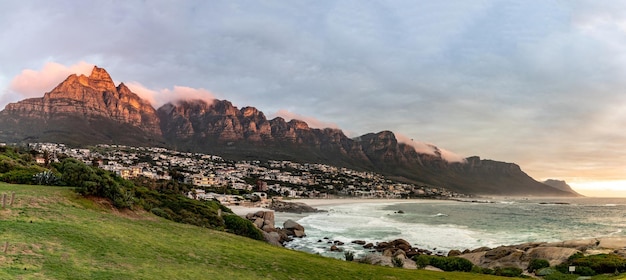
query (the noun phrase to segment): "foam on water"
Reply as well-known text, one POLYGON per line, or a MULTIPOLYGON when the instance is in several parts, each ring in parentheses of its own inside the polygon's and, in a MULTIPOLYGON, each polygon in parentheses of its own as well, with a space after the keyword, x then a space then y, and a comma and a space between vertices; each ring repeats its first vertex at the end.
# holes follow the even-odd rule
POLYGON ((343 249, 355 252, 357 257, 368 252, 359 245, 349 243, 355 239, 373 243, 401 238, 406 240, 415 247, 443 253, 453 249, 472 249, 485 246, 492 247, 535 241, 548 242, 606 236, 625 236, 621 228, 626 227, 626 218, 623 214, 626 210, 626 201, 600 201, 579 199, 567 202, 571 204, 541 204, 537 201, 509 201, 491 204, 455 202, 386 203, 361 203, 318 207, 329 212, 306 214, 294 214, 276 213, 277 226, 288 218, 295 220, 304 226, 307 237, 295 240, 287 244, 289 248, 341 258, 343 253, 329 252, 332 241, 338 240, 345 243, 343 249))

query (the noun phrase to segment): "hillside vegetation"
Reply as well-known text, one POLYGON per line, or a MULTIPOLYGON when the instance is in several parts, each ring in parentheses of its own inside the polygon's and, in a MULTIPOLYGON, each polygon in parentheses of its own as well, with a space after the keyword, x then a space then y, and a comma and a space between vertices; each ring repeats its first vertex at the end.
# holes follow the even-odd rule
POLYGON ((429 272, 376 266, 343 261, 272 246, 262 242, 215 230, 173 222, 143 211, 116 210, 106 200, 88 199, 76 194, 71 188, 5 184, 0 182, 0 193, 15 193, 15 200, 12 206, 0 210, 0 279, 445 279, 503 279, 479 274, 429 272), (9 242, 7 250, 3 252, 5 242, 9 242))

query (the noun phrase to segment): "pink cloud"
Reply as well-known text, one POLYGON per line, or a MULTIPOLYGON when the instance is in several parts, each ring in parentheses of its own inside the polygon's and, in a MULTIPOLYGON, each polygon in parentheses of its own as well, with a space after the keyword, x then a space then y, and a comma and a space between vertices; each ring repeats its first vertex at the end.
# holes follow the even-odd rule
POLYGON ((312 128, 319 128, 317 129, 330 128, 339 129, 339 127, 334 123, 321 121, 317 119, 312 117, 308 117, 298 114, 289 111, 284 109, 282 109, 271 115, 271 118, 277 117, 281 117, 287 121, 294 119, 300 120, 305 122, 312 128))
POLYGON ((425 154, 434 155, 439 155, 443 159, 449 162, 465 162, 465 157, 444 149, 441 149, 432 144, 427 143, 419 141, 416 141, 402 134, 394 133, 399 143, 403 143, 408 145, 413 146, 416 152, 425 154))
POLYGON ((51 90, 71 74, 82 74, 89 75, 94 66, 94 65, 82 61, 74 65, 68 66, 53 62, 46 63, 41 70, 25 69, 17 76, 12 80, 9 86, 9 91, 16 93, 26 98, 35 97, 42 97, 47 92, 51 90))
POLYGON ((133 92, 142 98, 148 101, 157 108, 169 102, 175 102, 179 100, 187 100, 198 99, 206 101, 210 103, 215 99, 214 93, 202 88, 198 89, 184 86, 174 86, 173 89, 165 89, 153 90, 148 88, 137 82, 129 82, 124 84, 133 92))

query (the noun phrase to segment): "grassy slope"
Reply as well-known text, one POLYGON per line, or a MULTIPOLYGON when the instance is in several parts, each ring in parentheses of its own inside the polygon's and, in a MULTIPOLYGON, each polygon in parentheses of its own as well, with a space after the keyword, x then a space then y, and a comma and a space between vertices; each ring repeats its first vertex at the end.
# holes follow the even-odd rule
POLYGON ((67 188, 15 185, 0 183, 0 193, 16 192, 16 200, 12 208, 0 209, 0 279, 486 279, 491 278, 484 275, 407 270, 352 263, 318 256, 271 246, 264 243, 225 233, 172 222, 156 217, 148 213, 121 213, 80 197, 67 188), (9 244, 7 254, 2 252, 6 240, 9 244))

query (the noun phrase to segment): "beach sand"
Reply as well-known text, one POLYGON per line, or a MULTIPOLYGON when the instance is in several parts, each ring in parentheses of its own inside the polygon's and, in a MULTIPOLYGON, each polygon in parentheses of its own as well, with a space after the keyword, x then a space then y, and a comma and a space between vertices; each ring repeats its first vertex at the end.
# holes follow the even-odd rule
MULTIPOLYGON (((349 198, 320 199, 308 199, 295 199, 283 200, 286 202, 303 203, 315 208, 320 207, 356 204, 369 204, 392 203, 412 203, 429 202, 429 203, 441 201, 447 201, 445 200, 412 199, 371 199, 349 198)), ((259 211, 274 211, 268 208, 256 207, 236 206, 232 206, 228 206, 234 213, 240 216, 244 216, 248 213, 251 213, 259 211)))
POLYGON ((302 199, 284 200, 290 202, 299 202, 304 203, 312 207, 342 205, 368 203, 366 204, 374 203, 372 204, 387 203, 415 203, 428 202, 430 203, 440 201, 447 201, 445 200, 416 199, 371 199, 349 198, 337 198, 333 199, 302 199))

